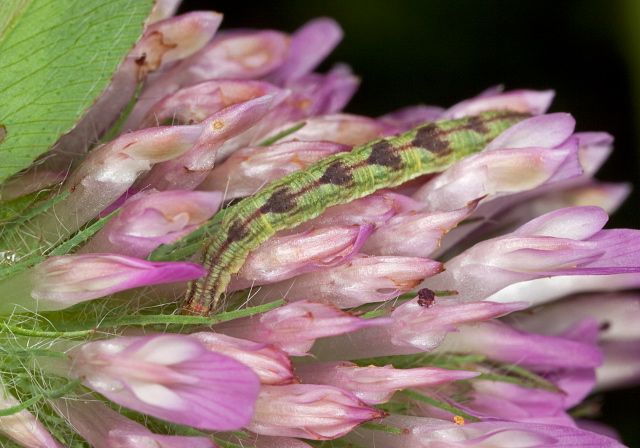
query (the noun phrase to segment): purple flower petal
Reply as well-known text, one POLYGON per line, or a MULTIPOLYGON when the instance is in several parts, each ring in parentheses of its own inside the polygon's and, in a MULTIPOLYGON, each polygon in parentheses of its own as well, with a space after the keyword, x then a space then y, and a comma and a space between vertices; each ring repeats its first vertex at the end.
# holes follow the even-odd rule
POLYGON ((210 430, 228 430, 237 429, 247 424, 253 415, 255 401, 259 387, 258 379, 251 369, 235 360, 208 350, 196 340, 181 335, 162 335, 139 338, 124 338, 86 343, 80 347, 74 355, 73 374, 84 379, 83 384, 102 394, 111 400, 126 407, 172 422, 210 430))

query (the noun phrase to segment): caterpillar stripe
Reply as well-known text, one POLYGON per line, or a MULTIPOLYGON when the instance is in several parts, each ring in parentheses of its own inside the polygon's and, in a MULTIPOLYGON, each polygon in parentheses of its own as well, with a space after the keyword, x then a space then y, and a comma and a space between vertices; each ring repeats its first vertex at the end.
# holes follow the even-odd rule
POLYGON ((279 230, 291 228, 318 216, 328 207, 346 203, 384 188, 394 187, 424 174, 443 171, 459 160, 479 151, 506 129, 530 115, 511 111, 492 111, 461 119, 424 124, 395 137, 375 140, 355 148, 351 151, 330 156, 300 171, 295 172, 276 181, 229 209, 218 230, 209 241, 203 254, 202 264, 208 271, 207 275, 189 284, 183 314, 207 315, 216 310, 232 275, 239 271, 249 253, 279 230))

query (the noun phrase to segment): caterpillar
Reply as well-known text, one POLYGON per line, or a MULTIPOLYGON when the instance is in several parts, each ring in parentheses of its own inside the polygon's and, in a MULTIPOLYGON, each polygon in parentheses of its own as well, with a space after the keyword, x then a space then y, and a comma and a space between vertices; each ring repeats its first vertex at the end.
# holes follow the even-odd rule
POLYGON ((479 151, 506 129, 531 115, 512 111, 491 111, 460 119, 423 124, 398 136, 378 139, 356 147, 350 151, 329 156, 303 170, 292 173, 270 184, 252 196, 244 199, 229 209, 218 230, 207 243, 203 252, 202 264, 208 271, 207 275, 190 283, 183 308, 183 314, 205 316, 216 310, 232 275, 240 270, 249 253, 280 230, 292 228, 319 215, 328 207, 346 203, 368 195, 380 189, 393 187, 425 174, 443 171, 459 160, 479 151))

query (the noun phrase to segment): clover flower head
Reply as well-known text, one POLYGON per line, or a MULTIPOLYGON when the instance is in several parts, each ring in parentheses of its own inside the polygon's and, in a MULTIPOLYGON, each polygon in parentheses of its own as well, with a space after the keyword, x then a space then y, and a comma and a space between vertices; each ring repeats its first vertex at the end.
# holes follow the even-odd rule
MULTIPOLYGON (((640 297, 623 291, 640 286, 640 230, 604 228, 610 215, 629 193, 629 186, 597 182, 593 176, 612 151, 613 137, 603 132, 575 132, 576 121, 569 113, 547 113, 555 92, 493 88, 450 107, 412 106, 374 118, 343 112, 360 81, 345 64, 321 73, 314 71, 344 35, 332 18, 314 19, 291 34, 273 30, 221 30, 222 14, 200 11, 173 17, 178 2, 160 0, 100 93, 37 166, 1 186, 0 218, 3 300, 0 306, 1 366, 0 441, 27 447, 93 446, 98 448, 152 446, 168 448, 234 446, 301 448, 333 439, 363 447, 622 447, 606 430, 575 418, 590 392, 640 382, 640 297)), ((14 139, 13 128, 1 126, 0 143, 14 139)))

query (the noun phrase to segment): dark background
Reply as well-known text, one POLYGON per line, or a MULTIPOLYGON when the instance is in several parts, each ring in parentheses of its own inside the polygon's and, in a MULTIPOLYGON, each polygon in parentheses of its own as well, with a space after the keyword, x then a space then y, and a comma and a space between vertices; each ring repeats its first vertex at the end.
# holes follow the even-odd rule
MULTIPOLYGON (((638 183, 638 138, 635 114, 639 108, 634 98, 640 79, 640 33, 640 0, 333 0, 305 0, 212 2, 185 0, 180 12, 198 9, 213 9, 226 15, 221 28, 270 28, 291 32, 310 19, 319 16, 334 17, 344 29, 345 39, 319 70, 324 71, 336 62, 347 62, 362 79, 361 88, 345 111, 370 116, 377 116, 405 106, 422 103, 447 107, 477 94, 491 86, 502 84, 508 89, 554 89, 557 95, 550 112, 567 111, 577 119, 577 131, 606 131, 616 136, 616 151, 597 176, 600 180, 638 183)), ((601 420, 621 431, 625 444, 640 448, 640 420, 638 416, 640 388, 611 392, 604 397, 601 420)), ((634 192, 620 211, 612 217, 609 227, 640 227, 640 216, 637 206, 639 194, 634 192)))

